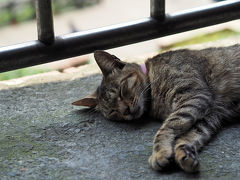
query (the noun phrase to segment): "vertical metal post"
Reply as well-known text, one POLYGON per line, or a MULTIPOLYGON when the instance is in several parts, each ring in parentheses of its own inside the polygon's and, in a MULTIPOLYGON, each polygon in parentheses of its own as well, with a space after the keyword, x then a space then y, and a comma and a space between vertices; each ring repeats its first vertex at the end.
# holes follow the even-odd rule
POLYGON ((54 33, 53 22, 53 18, 52 9, 51 0, 35 0, 36 15, 37 23, 38 36, 38 40, 45 44, 51 44, 53 43, 55 38, 54 33))
POLYGON ((155 19, 162 20, 165 18, 165 0, 151 0, 150 4, 151 8, 150 6, 151 10, 150 8, 151 12, 151 17, 155 19))

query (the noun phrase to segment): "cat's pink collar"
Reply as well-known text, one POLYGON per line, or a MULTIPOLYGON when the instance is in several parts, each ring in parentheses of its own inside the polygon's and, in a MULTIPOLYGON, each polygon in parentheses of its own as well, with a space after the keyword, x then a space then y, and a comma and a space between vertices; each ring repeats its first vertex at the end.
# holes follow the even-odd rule
POLYGON ((147 74, 147 70, 145 62, 144 64, 139 65, 141 66, 141 69, 144 74, 147 74))

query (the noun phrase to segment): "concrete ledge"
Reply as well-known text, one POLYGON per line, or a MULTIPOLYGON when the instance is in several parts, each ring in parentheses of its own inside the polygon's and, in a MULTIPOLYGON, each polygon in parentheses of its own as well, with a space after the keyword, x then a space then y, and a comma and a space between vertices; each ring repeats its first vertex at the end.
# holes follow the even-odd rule
MULTIPOLYGON (((101 76, 96 65, 87 65, 75 69, 71 69, 66 73, 53 72, 14 80, 0 82, 0 120, 1 124, 0 129, 0 175, 1 179, 82 179, 86 180, 101 179, 117 179, 121 180, 134 179, 197 179, 240 179, 240 168, 240 136, 239 131, 240 125, 234 125, 228 128, 216 136, 203 150, 200 154, 201 168, 200 173, 190 175, 184 173, 175 167, 169 172, 163 173, 156 172, 149 168, 147 160, 151 153, 153 136, 161 124, 150 119, 146 119, 139 123, 118 123, 105 120, 99 113, 78 108, 71 106, 71 102, 87 94, 95 89, 101 80, 101 76)), ((143 60, 137 60, 140 64, 143 60)))

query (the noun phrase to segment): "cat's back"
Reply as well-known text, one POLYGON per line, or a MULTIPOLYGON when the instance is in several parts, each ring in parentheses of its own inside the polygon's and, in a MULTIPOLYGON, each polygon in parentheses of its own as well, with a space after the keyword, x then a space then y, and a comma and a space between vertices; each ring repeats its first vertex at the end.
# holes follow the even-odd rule
MULTIPOLYGON (((215 48, 209 48, 201 50, 190 50, 186 49, 171 51, 164 53, 158 55, 146 61, 146 67, 147 65, 149 79, 152 84, 152 104, 153 108, 159 108, 159 102, 167 99, 165 96, 171 91, 185 83, 193 84, 198 83, 204 87, 211 89, 215 95, 220 96, 226 96, 230 98, 233 98, 240 95, 240 45, 234 45, 234 46, 215 48)), ((166 107, 169 102, 162 102, 166 107)), ((170 112, 160 112, 163 114, 167 114, 170 112)), ((167 109, 171 109, 169 106, 167 109)))
POLYGON ((158 55, 154 57, 147 60, 147 66, 149 66, 150 70, 153 70, 154 72, 159 71, 159 68, 167 66, 171 66, 170 67, 180 71, 186 68, 186 66, 190 66, 193 68, 208 68, 210 65, 212 69, 213 67, 212 66, 231 68, 238 67, 240 66, 240 44, 235 44, 237 45, 227 47, 211 48, 204 49, 202 50, 194 50, 184 49, 173 51, 169 51, 158 55))
POLYGON ((209 48, 201 50, 190 50, 186 49, 171 51, 164 53, 158 55, 146 61, 147 67, 148 68, 150 81, 154 81, 154 79, 158 78, 164 80, 160 76, 164 77, 166 73, 168 77, 174 78, 177 74, 177 77, 182 75, 182 78, 189 74, 196 76, 201 76, 206 80, 209 85, 213 85, 220 80, 236 81, 236 79, 238 83, 237 77, 240 78, 240 46, 238 43, 237 45, 226 47, 213 48, 209 48))

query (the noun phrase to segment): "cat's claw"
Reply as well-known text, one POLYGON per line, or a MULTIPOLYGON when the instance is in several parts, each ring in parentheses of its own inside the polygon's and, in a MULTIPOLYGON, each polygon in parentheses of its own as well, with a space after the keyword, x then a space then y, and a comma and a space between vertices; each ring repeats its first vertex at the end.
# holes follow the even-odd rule
POLYGON ((189 172, 191 173, 196 172, 199 170, 199 161, 198 159, 196 150, 192 147, 187 145, 179 145, 181 146, 177 146, 175 150, 175 159, 177 163, 184 171, 189 172))

